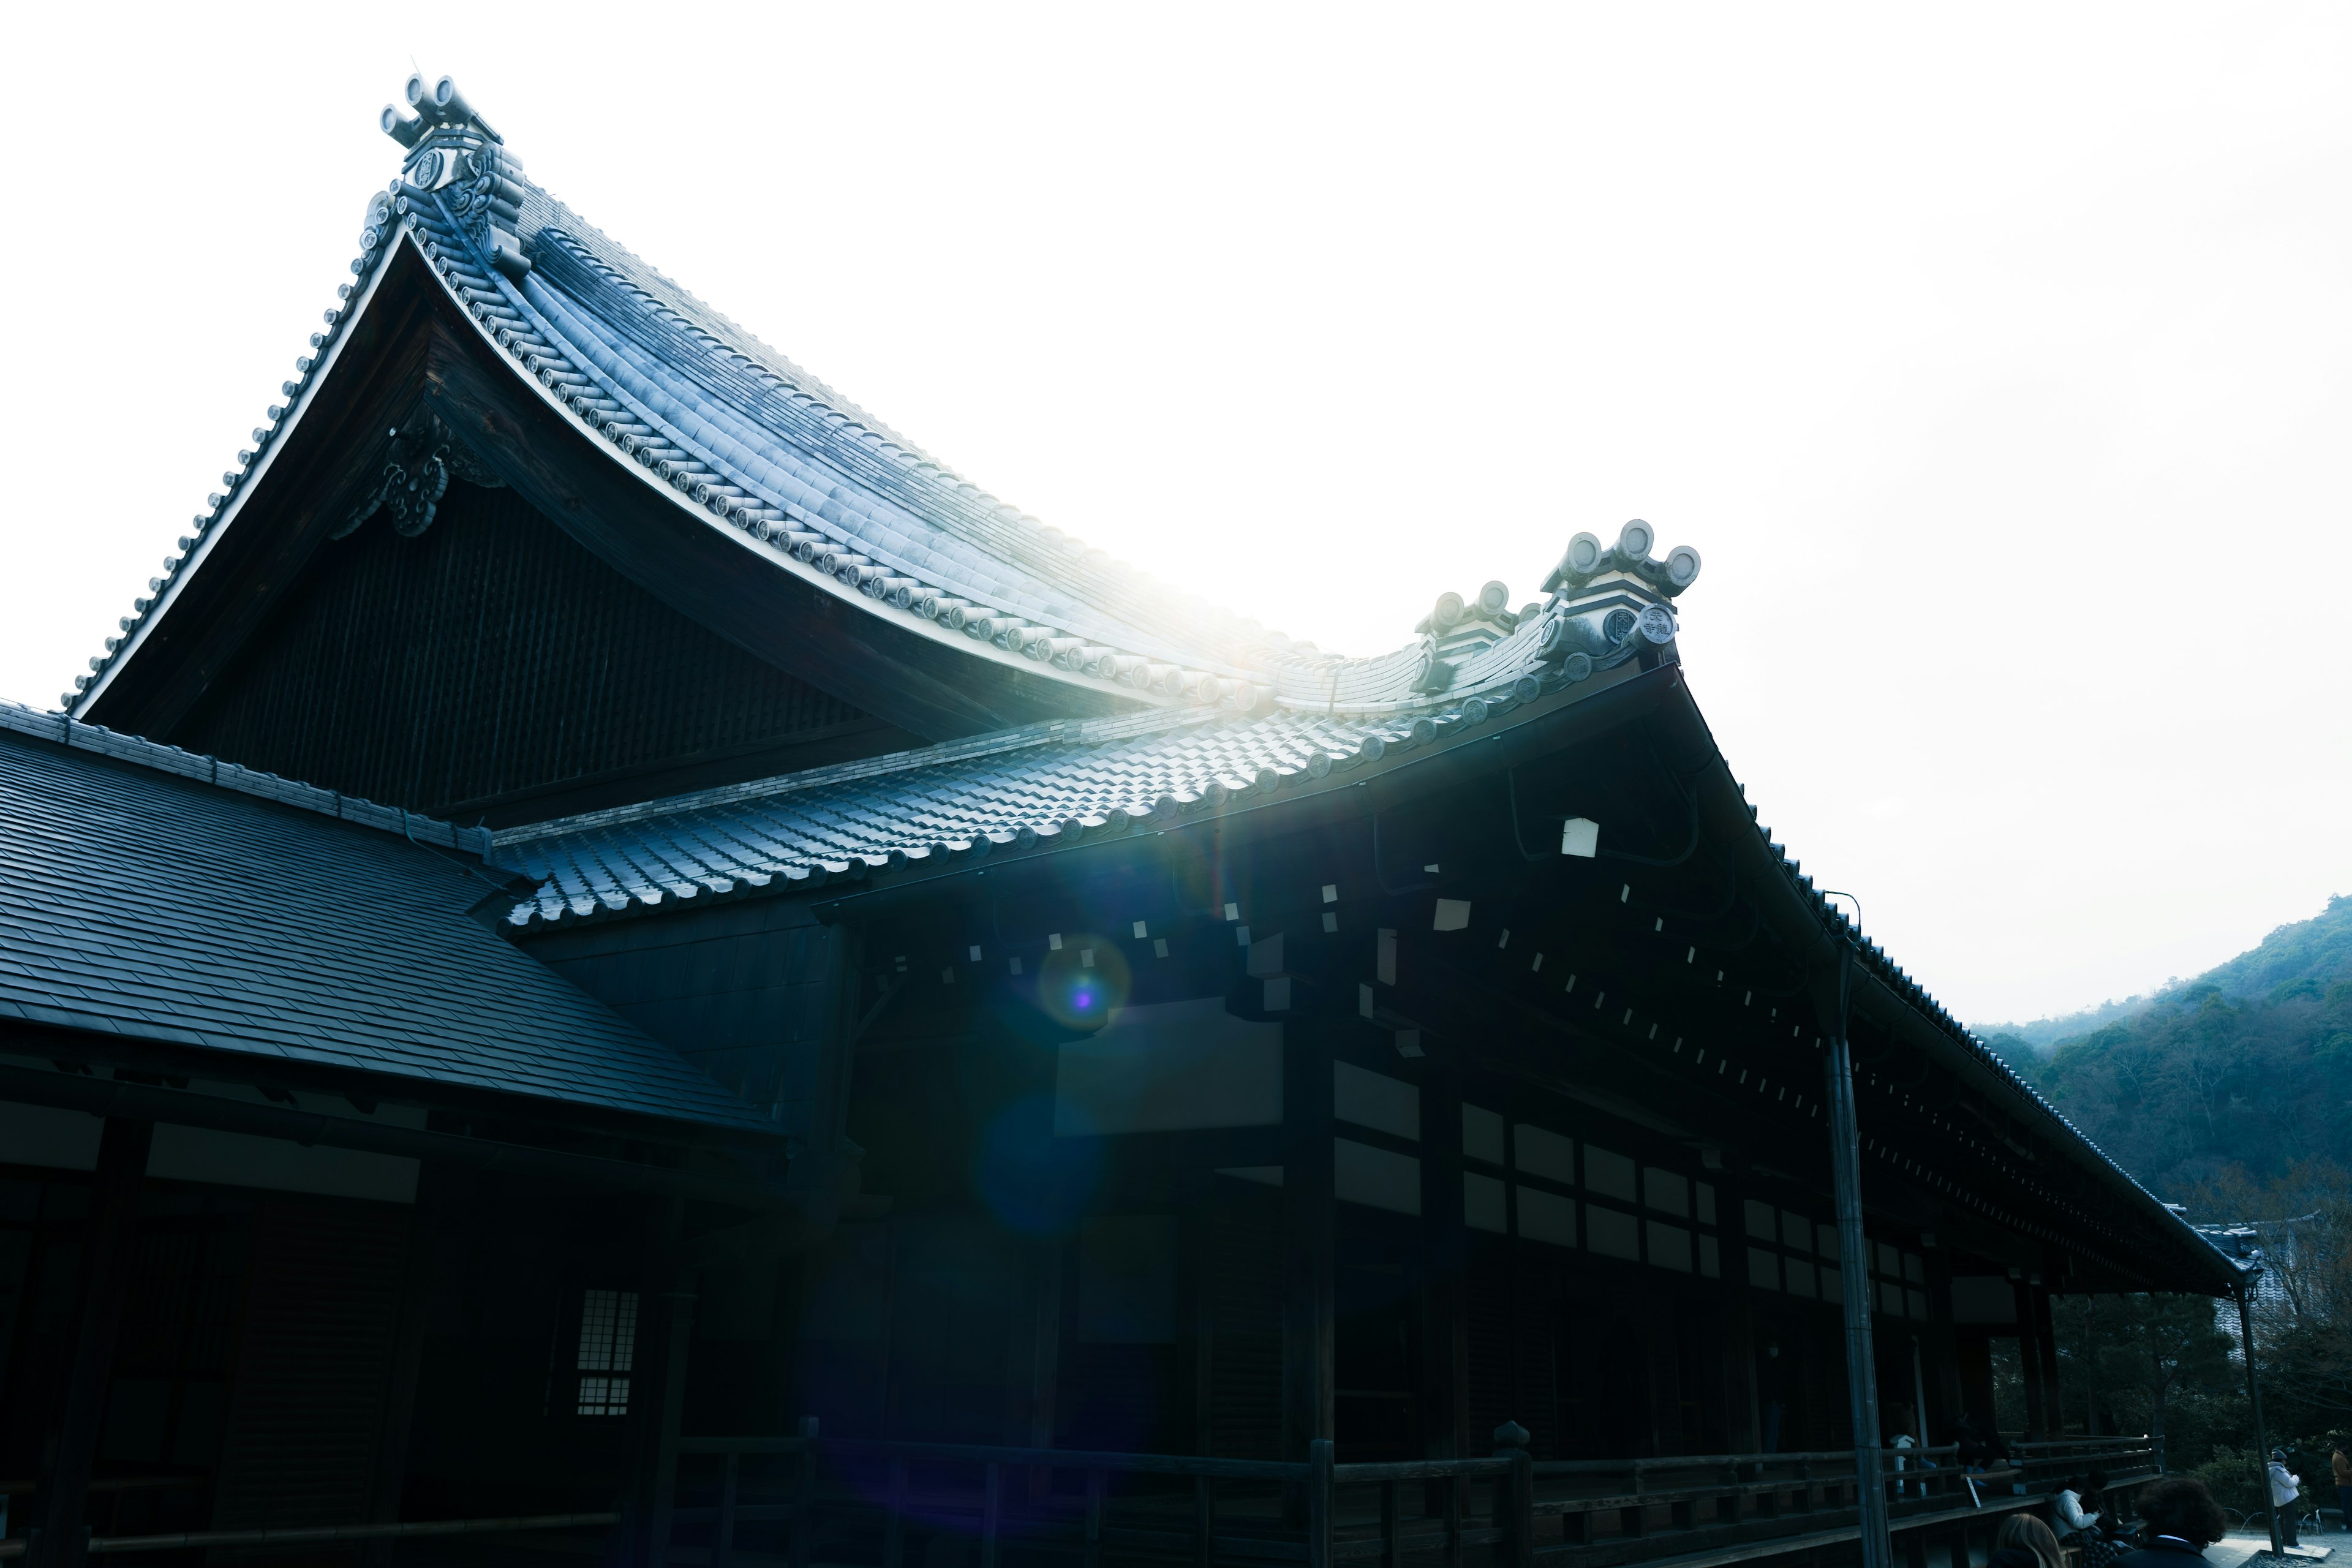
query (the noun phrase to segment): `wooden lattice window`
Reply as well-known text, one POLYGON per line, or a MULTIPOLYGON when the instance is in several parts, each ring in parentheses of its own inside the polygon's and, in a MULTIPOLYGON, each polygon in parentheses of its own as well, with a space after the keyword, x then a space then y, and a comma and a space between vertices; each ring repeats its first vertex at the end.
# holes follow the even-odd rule
POLYGON ((590 1289, 583 1292, 576 1354, 576 1415, 584 1417, 623 1416, 627 1414, 633 1369, 639 1298, 635 1291, 590 1289))

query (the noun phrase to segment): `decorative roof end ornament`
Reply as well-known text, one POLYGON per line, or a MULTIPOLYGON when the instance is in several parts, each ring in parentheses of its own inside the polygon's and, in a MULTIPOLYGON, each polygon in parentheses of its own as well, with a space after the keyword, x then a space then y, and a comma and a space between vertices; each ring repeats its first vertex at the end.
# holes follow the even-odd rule
POLYGON ((1652 558, 1656 531, 1646 521, 1636 519, 1625 523, 1614 545, 1604 547, 1595 534, 1581 531, 1572 538, 1564 555, 1542 584, 1546 593, 1577 595, 1596 578, 1613 572, 1633 576, 1671 598, 1677 596, 1697 580, 1702 564, 1698 552, 1688 546, 1674 546, 1663 562, 1652 558))
POLYGON ((406 118, 397 105, 387 105, 379 116, 381 128, 410 153, 394 193, 432 193, 480 246, 486 258, 499 271, 518 280, 532 268, 521 241, 521 207, 527 194, 520 161, 504 148, 502 138, 467 101, 448 75, 429 84, 420 72, 406 82, 404 96, 416 115, 406 118))
POLYGON ((1553 667, 1557 677, 1571 681, 1636 658, 1645 668, 1670 655, 1678 629, 1671 601, 1696 581, 1701 565, 1697 551, 1678 545, 1662 561, 1653 557, 1656 531, 1644 521, 1626 522, 1614 544, 1606 546, 1592 533, 1578 532, 1543 585, 1549 595, 1537 636, 1536 658, 1553 667))
MULTIPOLYGON (((429 84, 420 72, 412 74, 404 87, 406 101, 420 118, 417 123, 426 130, 444 128, 474 130, 493 143, 504 140, 459 92, 452 77, 445 75, 429 84)), ((388 120, 383 128, 397 140, 402 139, 388 120)), ((387 106, 389 120, 397 120, 397 112, 387 106)))

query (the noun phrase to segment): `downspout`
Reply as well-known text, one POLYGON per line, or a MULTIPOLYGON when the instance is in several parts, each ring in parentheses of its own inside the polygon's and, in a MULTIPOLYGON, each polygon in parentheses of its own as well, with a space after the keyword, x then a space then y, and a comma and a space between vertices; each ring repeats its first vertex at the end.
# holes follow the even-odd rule
POLYGON ((1836 974, 1823 1011, 1828 1050, 1825 1070, 1840 1247, 1846 1354, 1851 1405, 1863 1568, 1892 1568, 1888 1501, 1881 1475, 1880 1421, 1871 1323, 1871 1283, 1860 1182, 1860 1149, 1848 1033, 1853 952, 1850 941, 1836 942, 1836 974))
POLYGON ((2283 1555, 2281 1534, 2276 1516, 2278 1505, 2272 1498, 2268 1470, 2269 1449, 2260 1399, 2258 1373, 2249 1303, 2249 1288, 2263 1271, 2258 1265, 2233 1287, 2241 1320, 2242 1351, 2245 1358, 2251 1407, 2257 1440, 2255 1458, 2260 1495, 2264 1503, 2270 1535, 2270 1551, 2274 1557, 2283 1555))

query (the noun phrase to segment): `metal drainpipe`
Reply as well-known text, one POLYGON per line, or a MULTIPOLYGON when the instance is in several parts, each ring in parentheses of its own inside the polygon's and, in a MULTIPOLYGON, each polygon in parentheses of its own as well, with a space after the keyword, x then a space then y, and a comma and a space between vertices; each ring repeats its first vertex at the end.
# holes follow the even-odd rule
POLYGON ((1840 1247, 1847 1366, 1851 1400, 1863 1568, 1893 1568, 1888 1504, 1881 1471, 1880 1423, 1871 1321, 1871 1282, 1859 1175, 1860 1150, 1848 1032, 1853 958, 1852 944, 1840 942, 1834 1016, 1823 1021, 1829 1029, 1826 1073, 1840 1247))
POLYGON ((2242 1330, 2242 1347, 2246 1362, 2250 1400, 2257 1441, 2256 1458, 2260 1496, 2264 1502, 2270 1537, 2270 1548, 2273 1556, 2283 1555, 2281 1534, 2276 1515, 2278 1505, 2272 1500, 2268 1472, 2269 1449, 2260 1399, 2254 1344, 2249 1305, 2249 1288, 2263 1271, 2257 1265, 2235 1288, 2242 1330))

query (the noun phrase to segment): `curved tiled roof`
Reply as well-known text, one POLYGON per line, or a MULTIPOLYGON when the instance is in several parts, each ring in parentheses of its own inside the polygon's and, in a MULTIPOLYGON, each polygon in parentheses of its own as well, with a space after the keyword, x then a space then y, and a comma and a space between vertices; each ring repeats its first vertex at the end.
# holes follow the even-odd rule
MULTIPOLYGON (((910 867, 969 865, 1000 850, 1064 845, 1176 823, 1301 787, 1394 753, 1439 745, 1486 724, 1520 698, 1472 698, 1433 713, 1367 716, 1277 711, 1244 717, 1163 710, 1096 721, 1042 724, 961 742, 494 834, 491 859, 540 883, 509 915, 519 926, 773 886, 814 888, 831 879, 910 867)), ((1521 695, 1530 699, 1560 680, 1528 676, 1521 695)))
MULTIPOLYGON (((1466 603, 1449 594, 1415 644, 1370 658, 1338 658, 1172 590, 987 494, 619 246, 523 175, 521 163, 445 80, 436 90, 414 79, 409 94, 424 119, 386 112, 386 129, 410 149, 400 178, 372 200, 343 306, 330 310, 278 405, 121 629, 63 701, 77 712, 94 701, 109 674, 282 442, 400 246, 415 246, 457 304, 543 395, 677 502, 732 529, 749 554, 995 661, 1030 661, 1069 684, 1125 697, 1139 706, 1370 712, 1429 707, 1508 684, 1549 631, 1546 613, 1512 612, 1498 583, 1466 603)), ((1672 597, 1697 574, 1695 552, 1652 562, 1647 524, 1628 525, 1639 548, 1599 552, 1643 602, 1672 597)), ((1596 655, 1613 638, 1571 641, 1596 655)), ((1546 588, 1576 574, 1565 560, 1546 588)))

